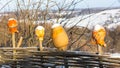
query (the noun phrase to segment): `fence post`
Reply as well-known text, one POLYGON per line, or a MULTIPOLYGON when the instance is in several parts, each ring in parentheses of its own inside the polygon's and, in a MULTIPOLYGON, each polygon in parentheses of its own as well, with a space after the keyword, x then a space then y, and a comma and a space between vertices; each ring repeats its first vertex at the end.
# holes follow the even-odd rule
POLYGON ((66 68, 70 67, 68 65, 68 61, 66 56, 64 56, 64 64, 65 68, 66 68))

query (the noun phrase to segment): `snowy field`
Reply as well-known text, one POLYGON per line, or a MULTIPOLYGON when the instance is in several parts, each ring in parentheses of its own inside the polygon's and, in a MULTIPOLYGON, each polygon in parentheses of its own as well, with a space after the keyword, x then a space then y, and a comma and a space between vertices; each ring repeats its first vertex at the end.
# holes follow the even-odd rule
MULTIPOLYGON (((83 27, 87 27, 88 29, 92 29, 94 25, 99 24, 100 25, 104 25, 104 27, 109 28, 107 29, 114 30, 119 24, 120 26, 120 9, 111 9, 113 10, 108 10, 102 11, 98 13, 94 13, 86 15, 81 15, 76 17, 65 19, 66 18, 59 19, 59 22, 57 23, 61 23, 61 24, 66 26, 64 27, 70 27, 74 26, 83 27)), ((48 20, 49 23, 51 21, 55 23, 56 21, 56 19, 50 19, 52 20, 48 20)))

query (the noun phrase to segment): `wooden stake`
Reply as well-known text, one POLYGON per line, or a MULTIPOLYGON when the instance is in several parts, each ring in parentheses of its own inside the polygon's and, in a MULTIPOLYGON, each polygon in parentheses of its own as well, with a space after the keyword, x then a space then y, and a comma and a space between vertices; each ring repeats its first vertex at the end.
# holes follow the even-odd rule
POLYGON ((97 46, 98 54, 101 55, 103 55, 103 51, 102 46, 98 45, 97 46))
POLYGON ((40 51, 43 51, 42 40, 39 39, 39 45, 40 51))
POLYGON ((17 47, 14 45, 16 44, 15 41, 15 33, 12 33, 12 42, 13 48, 17 47))
POLYGON ((17 47, 14 45, 16 44, 15 41, 15 33, 12 33, 12 38, 13 50, 13 59, 16 59, 15 53, 16 55, 16 50, 13 48, 17 47))
POLYGON ((17 43, 17 48, 19 48, 20 47, 22 43, 23 37, 20 37, 18 44, 17 43))

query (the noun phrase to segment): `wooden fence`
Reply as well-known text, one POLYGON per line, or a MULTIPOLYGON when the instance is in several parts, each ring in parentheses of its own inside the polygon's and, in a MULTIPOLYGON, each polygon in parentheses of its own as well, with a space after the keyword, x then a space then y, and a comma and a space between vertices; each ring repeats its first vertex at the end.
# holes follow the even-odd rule
POLYGON ((23 48, 14 48, 16 49, 10 48, 0 48, 0 64, 1 66, 6 65, 10 66, 12 68, 91 68, 95 67, 102 68, 119 68, 120 66, 120 58, 112 58, 108 55, 101 55, 93 54, 85 52, 77 51, 60 51, 62 52, 54 50, 50 49, 52 50, 48 50, 42 51, 43 52, 38 51, 36 47, 25 47, 23 48), (12 51, 14 50, 15 52, 12 51))

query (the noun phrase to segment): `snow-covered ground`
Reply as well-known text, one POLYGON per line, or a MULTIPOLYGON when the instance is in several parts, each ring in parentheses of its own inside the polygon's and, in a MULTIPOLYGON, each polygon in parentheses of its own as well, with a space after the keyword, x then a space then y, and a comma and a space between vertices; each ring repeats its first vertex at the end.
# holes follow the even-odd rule
MULTIPOLYGON (((65 27, 70 27, 74 26, 83 27, 87 27, 88 29, 92 29, 94 25, 95 26, 97 24, 102 25, 107 28, 111 30, 114 30, 119 24, 120 26, 120 9, 113 9, 109 10, 105 10, 97 13, 88 14, 86 15, 82 15, 71 18, 66 19, 64 18, 60 18, 59 20, 55 19, 51 19, 46 21, 48 23, 52 23, 50 22, 57 23, 62 23, 60 24, 65 25, 65 27)), ((36 21, 33 23, 39 23, 43 22, 44 24, 44 21, 36 21)))
MULTIPOLYGON (((108 10, 102 11, 98 13, 94 13, 86 15, 82 15, 75 17, 67 19, 63 18, 64 19, 59 19, 59 23, 61 23, 61 24, 66 26, 64 27, 71 27, 75 25, 79 27, 86 27, 90 29, 92 29, 94 25, 99 24, 99 25, 103 25, 109 29, 111 30, 115 29, 119 24, 120 26, 120 9, 111 9, 113 10, 108 10)), ((52 19, 48 21, 54 21, 52 22, 56 23, 56 19, 52 19)))
POLYGON ((120 53, 114 53, 109 55, 111 56, 109 57, 114 58, 120 58, 120 53))

